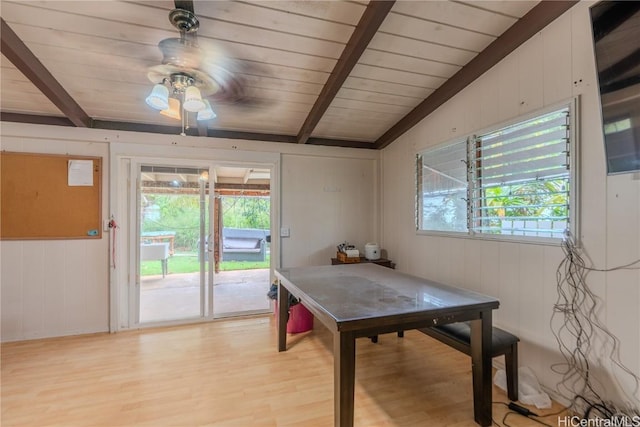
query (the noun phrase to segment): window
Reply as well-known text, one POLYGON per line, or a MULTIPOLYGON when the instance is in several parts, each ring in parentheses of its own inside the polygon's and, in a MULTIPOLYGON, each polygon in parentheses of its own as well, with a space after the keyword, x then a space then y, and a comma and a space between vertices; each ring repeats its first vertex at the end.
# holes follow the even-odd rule
POLYGON ((448 231, 467 231, 467 169, 466 162, 467 144, 464 140, 436 148, 418 156, 417 169, 420 201, 417 205, 418 209, 418 228, 425 230, 448 231))
POLYGON ((519 239, 540 238, 560 239, 575 226, 575 154, 572 122, 575 122, 575 102, 502 127, 491 129, 484 133, 422 151, 417 156, 417 181, 418 187, 416 208, 417 230, 464 233, 469 235, 490 237, 515 236, 519 239))

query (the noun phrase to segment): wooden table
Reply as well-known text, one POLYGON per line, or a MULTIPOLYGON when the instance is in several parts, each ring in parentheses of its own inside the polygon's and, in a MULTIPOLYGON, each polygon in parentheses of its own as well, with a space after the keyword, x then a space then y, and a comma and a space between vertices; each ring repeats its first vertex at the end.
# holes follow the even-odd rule
POLYGON ((482 426, 490 426, 492 421, 491 337, 492 333, 492 310, 499 308, 499 301, 487 296, 408 275, 372 263, 280 269, 275 272, 280 281, 278 296, 278 351, 286 351, 287 302, 290 293, 297 297, 333 334, 334 370, 334 414, 336 427, 353 427, 354 417, 355 355, 355 338, 462 321, 471 320, 472 371, 475 421, 482 426))

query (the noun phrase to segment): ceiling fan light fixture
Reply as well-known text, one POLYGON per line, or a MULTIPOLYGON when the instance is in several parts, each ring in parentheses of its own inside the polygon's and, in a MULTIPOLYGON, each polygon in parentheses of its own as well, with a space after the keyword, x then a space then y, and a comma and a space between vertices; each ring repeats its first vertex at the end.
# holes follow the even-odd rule
POLYGON ((145 101, 151 107, 157 110, 165 110, 169 108, 169 90, 165 85, 161 84, 157 84, 153 87, 152 91, 145 101))
POLYGON ((207 107, 203 102, 200 91, 197 87, 193 86, 188 86, 185 91, 184 96, 183 108, 190 112, 197 112, 207 107))
POLYGON ((164 110, 160 111, 160 114, 164 115, 170 118, 178 120, 181 120, 180 107, 180 102, 178 99, 174 98, 169 98, 169 108, 164 110))
POLYGON ((213 110, 208 100, 204 100, 205 107, 204 109, 199 111, 197 115, 197 119, 198 121, 209 120, 216 118, 217 116, 213 110))

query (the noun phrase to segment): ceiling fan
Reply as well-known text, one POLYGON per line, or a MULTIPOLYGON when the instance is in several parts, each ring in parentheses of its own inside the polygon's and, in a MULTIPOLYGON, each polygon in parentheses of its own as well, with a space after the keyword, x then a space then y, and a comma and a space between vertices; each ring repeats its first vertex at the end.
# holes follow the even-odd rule
POLYGON ((197 113, 197 121, 210 120, 216 117, 211 105, 230 104, 241 106, 255 106, 261 102, 249 95, 243 73, 249 72, 249 67, 242 62, 233 59, 220 48, 209 43, 204 44, 198 41, 197 33, 200 23, 195 14, 190 10, 179 7, 170 11, 168 20, 180 32, 180 37, 167 38, 160 41, 158 46, 163 56, 162 63, 149 68, 147 76, 154 85, 152 92, 146 99, 147 104, 162 114, 182 121, 184 126, 186 112, 197 113))

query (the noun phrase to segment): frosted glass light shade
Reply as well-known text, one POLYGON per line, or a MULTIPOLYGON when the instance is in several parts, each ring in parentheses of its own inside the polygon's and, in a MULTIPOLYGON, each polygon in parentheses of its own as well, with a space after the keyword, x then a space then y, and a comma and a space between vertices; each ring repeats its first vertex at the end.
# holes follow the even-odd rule
POLYGON ((160 115, 161 114, 174 119, 179 120, 181 119, 180 108, 180 101, 177 99, 173 98, 169 98, 169 108, 164 110, 160 111, 160 115))
POLYGON ((210 120, 216 118, 217 116, 213 110, 212 109, 210 104, 208 100, 204 100, 205 108, 199 111, 197 115, 197 120, 199 121, 206 120, 210 120))
POLYGON ((151 93, 146 99, 146 103, 151 107, 157 110, 166 110, 169 106, 168 98, 169 92, 167 87, 161 84, 156 84, 153 88, 151 93))
POLYGON ((190 112, 197 112, 204 109, 206 107, 201 97, 200 91, 197 87, 193 86, 189 86, 186 90, 184 96, 183 108, 190 112))

